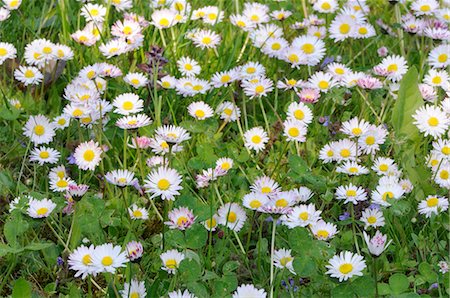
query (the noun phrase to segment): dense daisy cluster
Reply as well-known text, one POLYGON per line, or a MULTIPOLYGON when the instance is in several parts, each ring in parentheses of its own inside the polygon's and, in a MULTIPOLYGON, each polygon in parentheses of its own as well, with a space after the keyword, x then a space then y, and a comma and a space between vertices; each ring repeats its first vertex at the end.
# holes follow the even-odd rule
MULTIPOLYGON (((450 1, 425 0, 391 1, 381 4, 363 0, 303 0, 295 5, 289 1, 220 1, 206 6, 185 0, 99 1, 72 1, 74 16, 64 16, 65 3, 56 4, 58 13, 48 19, 61 18, 61 35, 40 33, 50 25, 39 24, 38 33, 20 43, 6 38, 7 32, 0 37, 1 96, 0 117, 15 144, 0 156, 12 164, 0 167, 0 194, 9 199, 9 212, 5 212, 1 257, 14 253, 14 261, 0 284, 0 295, 10 295, 3 288, 19 260, 15 255, 42 250, 47 264, 52 256, 58 257, 57 268, 45 271, 55 285, 49 296, 77 288, 80 293, 129 297, 199 298, 208 296, 241 298, 260 297, 335 296, 361 297, 394 296, 429 286, 423 294, 449 294, 448 273, 448 217, 450 182, 450 1), (403 293, 393 283, 405 272, 403 293), (24 156, 8 159, 18 152, 24 156), (58 285, 68 282, 67 289, 58 285)), ((3 0, 0 10, 0 26, 22 16, 26 9, 20 0, 3 0)))

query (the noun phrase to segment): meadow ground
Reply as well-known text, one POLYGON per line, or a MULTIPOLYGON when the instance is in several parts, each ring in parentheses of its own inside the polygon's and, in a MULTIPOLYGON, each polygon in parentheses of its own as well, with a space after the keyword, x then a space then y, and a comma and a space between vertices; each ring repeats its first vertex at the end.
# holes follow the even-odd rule
POLYGON ((449 297, 449 277, 450 103, 450 0, 340 0, 261 0, 257 2, 240 0, 128 0, 60 1, 2 0, 0 7, 0 277, 0 297, 234 297, 449 297))

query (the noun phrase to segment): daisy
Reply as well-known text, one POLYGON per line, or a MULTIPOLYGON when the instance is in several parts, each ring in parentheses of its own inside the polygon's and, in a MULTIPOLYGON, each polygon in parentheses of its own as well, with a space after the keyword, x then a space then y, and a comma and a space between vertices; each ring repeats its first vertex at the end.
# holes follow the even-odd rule
POLYGON ((301 187, 291 190, 292 191, 297 202, 305 202, 312 198, 312 196, 315 194, 307 187, 301 186, 301 187))
POLYGON ((177 79, 169 75, 167 75, 158 80, 158 84, 165 89, 171 89, 175 88, 175 87, 177 83, 177 79))
POLYGON ((313 223, 310 227, 312 234, 319 240, 326 240, 324 241, 331 239, 335 236, 336 233, 338 233, 337 226, 331 223, 328 223, 322 220, 318 220, 317 222, 313 223))
POLYGON ((35 218, 44 218, 48 217, 57 205, 50 200, 48 199, 36 200, 38 199, 31 198, 28 203, 28 206, 27 213, 30 217, 35 218))
POLYGON ((421 132, 426 136, 430 135, 435 138, 438 138, 444 134, 448 128, 450 123, 450 119, 444 111, 439 107, 428 105, 420 107, 412 117, 416 120, 414 123, 421 132))
POLYGON ((188 112, 190 115, 198 120, 204 120, 213 116, 214 112, 210 106, 202 101, 198 101, 200 102, 195 102, 191 103, 188 107, 188 112))
POLYGON ((254 285, 250 284, 243 284, 238 287, 234 293, 233 292, 232 298, 254 298, 252 297, 259 298, 266 298, 267 294, 264 289, 257 289, 254 285))
POLYGON ((278 183, 269 177, 265 176, 261 176, 263 177, 258 177, 250 187, 250 190, 253 192, 263 194, 268 196, 270 195, 274 195, 280 191, 280 187, 278 183))
POLYGON ((65 114, 61 114, 61 115, 54 118, 52 123, 56 130, 57 129, 63 129, 69 126, 70 124, 70 118, 69 116, 65 114))
POLYGON ((41 166, 45 163, 53 164, 57 163, 60 156, 60 154, 57 150, 48 147, 42 146, 43 147, 36 148, 31 151, 30 161, 34 161, 38 162, 41 166))
POLYGON ((105 174, 105 177, 106 181, 112 184, 117 186, 122 187, 135 184, 138 180, 134 178, 134 173, 130 171, 126 170, 122 170, 120 169, 118 170, 114 170, 109 172, 105 174))
POLYGON ((270 15, 274 20, 282 21, 286 19, 292 15, 292 12, 287 10, 281 9, 282 10, 277 10, 273 11, 270 15))
POLYGON ((225 87, 229 85, 233 82, 238 78, 238 73, 234 70, 229 70, 231 71, 216 72, 211 78, 211 84, 216 88, 225 87))
POLYGON ((92 264, 96 269, 97 272, 109 272, 114 274, 117 268, 126 267, 126 263, 130 261, 129 260, 125 251, 122 252, 122 249, 120 245, 115 246, 110 243, 106 243, 96 247, 92 255, 92 264))
POLYGON ((449 82, 449 76, 447 71, 443 70, 430 69, 425 77, 424 76, 423 82, 431 86, 437 87, 441 87, 446 86, 449 82))
POLYGON ((8 19, 10 15, 10 10, 9 10, 4 7, 0 7, 0 22, 4 21, 8 19))
POLYGON ((240 109, 234 103, 227 101, 223 101, 216 109, 216 113, 219 114, 221 119, 227 121, 231 121, 233 122, 240 118, 240 109))
POLYGON ((164 140, 169 143, 174 143, 178 144, 182 142, 191 138, 190 134, 183 128, 181 127, 170 125, 163 125, 165 126, 158 127, 155 132, 156 135, 160 137, 164 140))
POLYGON ((394 175, 399 172, 398 171, 398 167, 393 159, 381 157, 379 157, 374 161, 374 165, 372 166, 372 170, 373 170, 379 175, 385 175, 389 176, 394 175))
POLYGON ((388 207, 391 206, 390 200, 399 200, 404 195, 404 191, 402 187, 397 182, 393 181, 389 183, 381 183, 377 186, 375 190, 373 190, 371 194, 372 202, 382 206, 388 207))
POLYGON ((369 227, 377 228, 378 227, 383 227, 385 223, 385 219, 384 218, 383 213, 380 209, 372 208, 368 208, 361 212, 363 213, 362 214, 360 220, 365 224, 364 228, 366 229, 369 227))
POLYGON ((170 229, 174 229, 185 230, 189 228, 194 222, 196 218, 193 213, 189 208, 184 207, 180 207, 172 210, 168 213, 168 219, 170 220, 164 223, 169 226, 170 229))
POLYGON ((245 2, 244 5, 243 15, 253 23, 256 24, 260 24, 265 23, 270 21, 269 12, 269 7, 266 5, 254 2, 253 3, 245 2))
POLYGON ((246 148, 254 150, 257 152, 262 151, 265 147, 265 145, 269 140, 267 133, 260 127, 254 127, 244 133, 244 144, 246 148))
POLYGON ((450 163, 446 161, 447 162, 442 162, 440 166, 438 166, 438 168, 435 173, 434 179, 436 183, 440 186, 444 188, 450 189, 450 163))
POLYGON ((104 56, 108 59, 117 56, 121 55, 127 52, 128 46, 129 46, 127 42, 121 39, 115 39, 106 43, 100 44, 99 49, 104 56))
POLYGON ((50 182, 49 180, 50 188, 51 190, 55 192, 63 192, 69 190, 69 187, 75 182, 69 177, 50 177, 50 182))
POLYGON ((314 88, 303 88, 303 89, 296 93, 299 98, 300 102, 307 103, 315 103, 319 100, 320 96, 320 92, 318 89, 314 88))
POLYGON ((302 204, 294 207, 292 211, 289 215, 285 215, 280 218, 283 224, 287 226, 291 229, 297 227, 305 227, 313 225, 321 219, 321 215, 322 211, 316 210, 315 205, 311 203, 307 205, 302 204))
POLYGON ((351 182, 350 184, 345 186, 341 186, 336 189, 336 199, 341 200, 345 200, 343 204, 346 204, 350 202, 357 206, 358 202, 367 200, 367 195, 364 189, 360 187, 354 186, 351 182))
POLYGON ((280 38, 271 38, 267 39, 263 46, 261 50, 262 52, 270 57, 281 57, 285 49, 289 47, 289 42, 283 38, 279 37, 280 38))
POLYGON ((25 85, 25 86, 32 85, 36 85, 40 83, 43 79, 44 77, 42 73, 40 72, 38 68, 31 66, 19 66, 19 68, 14 71, 14 75, 15 79, 19 81, 25 85))
POLYGON ((32 142, 36 145, 42 144, 46 144, 50 143, 55 135, 54 126, 45 115, 37 115, 35 116, 30 116, 23 128, 25 136, 30 138, 31 142, 32 142))
POLYGON ((185 255, 184 254, 177 251, 178 250, 172 249, 174 250, 169 250, 164 253, 161 254, 160 257, 162 261, 162 265, 161 269, 168 272, 170 274, 175 274, 181 262, 181 261, 185 259, 185 255))
POLYGON ((388 134, 388 131, 384 127, 380 126, 369 125, 369 127, 358 139, 358 146, 362 153, 367 154, 374 154, 380 149, 380 145, 384 144, 385 141, 388 134))
POLYGON ((244 195, 242 205, 247 208, 253 210, 257 210, 262 206, 268 203, 269 199, 266 195, 255 193, 249 193, 249 194, 244 195))
POLYGON ((176 195, 180 195, 179 190, 183 189, 182 185, 181 187, 182 178, 175 169, 164 167, 159 167, 158 169, 154 169, 146 178, 144 187, 146 188, 146 192, 151 193, 151 198, 159 196, 164 200, 174 200, 176 195))
POLYGON ((428 63, 434 68, 444 68, 450 65, 450 46, 447 44, 442 44, 431 50, 428 56, 428 63))
POLYGON ((327 93, 330 89, 336 85, 336 82, 331 74, 322 72, 320 71, 321 72, 317 72, 309 78, 308 82, 309 82, 311 88, 315 88, 321 91, 322 92, 327 93))
POLYGON ((218 45, 221 41, 221 36, 216 33, 210 30, 198 30, 195 34, 193 38, 193 41, 196 46, 201 48, 202 49, 206 49, 204 48, 211 49, 216 49, 218 45))
POLYGON ((314 3, 313 8, 315 11, 323 13, 332 13, 336 11, 339 7, 339 6, 336 0, 319 0, 314 3))
POLYGON ((189 57, 181 57, 177 62, 178 69, 182 74, 184 76, 195 76, 201 73, 201 68, 198 63, 198 62, 193 59, 189 57))
POLYGON ((218 213, 219 219, 219 223, 226 226, 232 230, 238 232, 241 230, 247 218, 247 216, 243 208, 239 205, 235 203, 227 203, 220 208, 219 207, 218 213))
POLYGON ((395 82, 400 81, 404 74, 407 72, 408 68, 406 60, 404 57, 396 55, 385 57, 382 61, 377 67, 381 69, 383 73, 385 73, 388 78, 395 82))
POLYGON ((284 248, 277 250, 274 251, 274 258, 273 256, 274 262, 274 266, 278 268, 284 269, 285 268, 295 275, 296 274, 293 267, 293 261, 294 259, 291 254, 291 250, 289 249, 282 249, 284 248))
POLYGON ((344 161, 343 163, 336 168, 336 172, 341 173, 343 173, 352 176, 357 176, 370 173, 369 172, 369 170, 365 167, 358 164, 357 162, 353 161, 344 161))
POLYGON ((79 277, 81 275, 82 279, 84 279, 90 274, 94 274, 95 268, 93 265, 92 258, 95 250, 94 245, 87 246, 81 245, 70 254, 68 258, 68 264, 70 269, 76 271, 75 277, 79 277))
POLYGON ((183 293, 181 290, 180 290, 169 292, 168 295, 169 298, 197 298, 196 296, 192 294, 186 289, 183 293))
POLYGON ((357 116, 351 119, 351 120, 343 122, 342 125, 341 131, 349 137, 351 138, 354 137, 359 137, 367 132, 370 126, 370 124, 364 120, 359 120, 357 116))
POLYGON ((288 107, 287 115, 289 119, 294 119, 298 121, 302 122, 306 125, 310 124, 312 122, 313 118, 312 110, 305 104, 302 102, 296 103, 298 102, 292 102, 288 107))
POLYGON ((209 231, 215 231, 217 226, 218 226, 219 221, 219 217, 215 214, 210 218, 208 219, 203 222, 204 227, 209 231))
POLYGON ((284 129, 284 136, 286 136, 288 141, 290 141, 305 142, 306 140, 307 128, 303 122, 297 120, 289 119, 283 123, 284 129))
POLYGON ((127 243, 126 248, 127 255, 131 262, 137 260, 141 258, 143 254, 143 247, 141 243, 140 242, 132 241, 127 243))
POLYGON ((277 207, 285 208, 286 207, 290 207, 296 203, 296 199, 293 192, 287 191, 280 191, 282 192, 278 192, 270 197, 270 199, 268 203, 269 206, 271 203, 277 207))
POLYGON ((135 114, 137 115, 132 115, 123 117, 117 120, 116 125, 117 126, 123 129, 136 129, 142 127, 149 126, 152 122, 152 121, 147 115, 143 114, 135 114))
POLYGON ((300 88, 306 85, 304 81, 300 80, 290 79, 284 78, 286 79, 278 81, 276 86, 278 89, 289 90, 297 90, 297 88, 300 88))
POLYGON ((125 93, 116 97, 113 102, 113 106, 117 108, 113 111, 116 113, 123 115, 128 115, 136 113, 143 111, 143 100, 139 98, 139 96, 135 94, 131 93, 125 93))
POLYGON ((353 160, 356 158, 357 154, 357 148, 356 143, 348 139, 344 139, 336 142, 334 142, 334 149, 336 153, 336 158, 338 161, 342 161, 353 160))
MULTIPOLYGON (((112 0, 111 3, 116 9, 116 10, 120 12, 123 11, 127 10, 133 7, 133 3, 132 0, 112 0)), ((145 297, 145 296, 146 295, 142 296, 145 297)), ((137 296, 136 298, 138 298, 137 296)))
POLYGON ((4 61, 8 59, 12 59, 16 58, 17 51, 13 44, 2 42, 0 42, 0 64, 1 66, 4 62, 4 61))
POLYGON ((5 6, 6 9, 11 11, 12 10, 17 10, 21 4, 22 2, 22 0, 3 0, 3 2, 5 6))
MULTIPOLYGON (((433 147, 432 154, 436 155, 436 159, 445 159, 450 160, 450 140, 444 139, 438 139, 432 143, 433 147)), ((434 166, 438 165, 440 161, 434 161, 434 166)))
POLYGON ((375 28, 370 24, 368 23, 358 23, 355 31, 355 35, 354 37, 358 39, 367 38, 369 38, 375 36, 376 34, 375 28))
POLYGON ((415 0, 411 5, 411 10, 413 11, 416 16, 429 15, 433 15, 434 11, 439 8, 439 3, 435 0, 415 0))
POLYGON ((74 156, 75 162, 81 170, 93 170, 97 167, 101 160, 102 149, 100 148, 98 143, 91 140, 91 141, 82 143, 75 149, 74 156))
POLYGON ((87 46, 91 46, 95 44, 97 40, 95 35, 90 32, 87 30, 79 30, 71 34, 71 38, 77 42, 78 43, 87 46))
MULTIPOLYGON (((145 282, 141 282, 135 279, 131 279, 131 283, 124 283, 124 288, 120 292, 121 296, 125 298, 143 298, 147 297, 147 294, 145 286, 145 282)), ((125 1, 123 0, 114 0, 117 1, 125 1)))
POLYGON ((147 85, 149 81, 147 77, 144 74, 136 72, 130 72, 124 77, 124 81, 136 89, 147 85))
POLYGON ((256 79, 246 80, 242 81, 241 85, 243 88, 245 95, 249 96, 251 98, 264 96, 264 97, 273 90, 273 83, 270 79, 266 78, 258 78, 260 79, 256 79))
MULTIPOLYGON (((315 36, 307 35, 303 35, 295 38, 292 42, 292 48, 297 49, 300 53, 301 57, 306 60, 306 64, 312 66, 316 65, 322 60, 326 53, 325 43, 320 39, 315 36)), ((287 60, 292 60, 291 58, 287 60)))
POLYGON ((329 29, 329 34, 332 39, 336 42, 342 41, 348 38, 350 38, 354 36, 358 26, 355 20, 352 16, 346 15, 338 15, 331 23, 329 29))
POLYGON ((326 274, 328 274, 332 277, 335 277, 339 279, 339 282, 345 281, 354 276, 363 276, 362 272, 366 267, 365 261, 362 256, 353 253, 348 251, 344 251, 339 254, 332 257, 329 261, 329 265, 326 265, 327 270, 326 274))
POLYGON ((128 38, 133 37, 141 33, 142 28, 141 27, 138 22, 136 22, 132 20, 125 20, 123 21, 119 20, 115 22, 111 28, 111 35, 121 38, 128 38))
POLYGON ((86 20, 88 22, 92 21, 93 22, 99 23, 103 23, 106 13, 106 7, 102 6, 103 5, 95 4, 87 3, 87 4, 83 6, 81 10, 81 14, 86 20))
POLYGON ((131 218, 132 219, 136 220, 137 219, 147 220, 148 218, 148 211, 144 208, 139 208, 136 204, 132 204, 130 208, 128 208, 128 212, 131 218))
POLYGON ((432 214, 438 215, 438 213, 443 212, 444 212, 448 209, 449 203, 447 198, 443 197, 435 196, 431 195, 426 198, 426 199, 421 201, 418 206, 418 210, 420 214, 424 214, 427 218, 431 218, 432 214))
POLYGON ((265 75, 266 70, 264 66, 258 62, 254 62, 252 61, 253 62, 248 62, 244 65, 241 67, 239 72, 241 77, 241 79, 247 78, 260 77, 264 77, 265 75))
POLYGON ((232 25, 236 26, 244 31, 249 31, 256 27, 256 24, 252 22, 249 18, 243 15, 230 15, 230 17, 229 18, 232 25))

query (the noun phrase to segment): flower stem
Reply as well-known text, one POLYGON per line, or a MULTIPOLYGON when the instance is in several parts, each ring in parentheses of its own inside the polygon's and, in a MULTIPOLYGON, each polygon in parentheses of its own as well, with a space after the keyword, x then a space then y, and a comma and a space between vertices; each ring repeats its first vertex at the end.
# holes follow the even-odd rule
POLYGON ((273 283, 274 279, 274 257, 275 243, 275 239, 276 229, 277 219, 273 217, 272 239, 271 237, 271 256, 270 275, 270 298, 273 298, 274 291, 274 287, 273 283))

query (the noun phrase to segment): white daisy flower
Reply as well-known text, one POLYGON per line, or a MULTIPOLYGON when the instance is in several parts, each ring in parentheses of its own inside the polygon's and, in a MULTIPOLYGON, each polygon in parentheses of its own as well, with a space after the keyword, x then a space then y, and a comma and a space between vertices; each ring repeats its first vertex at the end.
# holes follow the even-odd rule
POLYGON ((352 176, 357 176, 367 174, 369 173, 369 170, 365 167, 358 164, 357 162, 353 161, 344 161, 343 163, 336 168, 336 172, 341 173, 343 173, 352 176))
POLYGON ((240 108, 238 107, 233 103, 228 101, 223 101, 216 109, 216 113, 219 114, 221 119, 227 121, 231 121, 233 122, 240 118, 240 108))
POLYGON ((202 101, 198 101, 200 102, 194 102, 189 105, 187 109, 188 109, 189 116, 190 115, 198 120, 204 120, 213 116, 214 112, 212 108, 207 104, 202 101))
POLYGON ((159 167, 158 169, 154 169, 147 177, 145 181, 144 187, 146 188, 146 192, 151 193, 151 198, 160 196, 164 200, 174 200, 176 195, 181 194, 178 192, 184 188, 181 186, 182 178, 175 169, 164 167, 159 167))
POLYGON ((44 77, 42 73, 40 72, 38 68, 31 66, 19 66, 19 68, 14 71, 14 75, 15 79, 19 81, 25 85, 25 86, 32 85, 36 85, 40 83, 43 79, 44 77))
POLYGON ((344 204, 351 203, 355 204, 354 205, 358 204, 358 202, 367 200, 367 194, 363 188, 359 187, 356 186, 351 183, 345 186, 341 186, 336 189, 336 199, 340 200, 344 200, 344 204))
POLYGON ((181 57, 177 62, 178 69, 182 74, 184 76, 195 76, 201 73, 201 68, 198 63, 198 62, 193 59, 189 57, 181 57))
POLYGON ((218 209, 218 213, 219 219, 219 223, 226 226, 232 230, 238 232, 241 230, 247 218, 247 216, 243 208, 239 205, 235 203, 227 203, 218 209))
MULTIPOLYGON (((135 279, 131 279, 131 283, 124 283, 124 288, 120 292, 123 298, 143 298, 147 297, 147 294, 144 281, 141 282, 135 279)), ((114 0, 117 1, 121 1, 123 2, 125 0, 114 0)))
POLYGON ((250 190, 253 192, 263 194, 269 196, 274 195, 280 191, 281 190, 279 184, 268 176, 262 176, 255 179, 254 183, 250 186, 250 190))
POLYGON ((274 266, 278 268, 284 269, 285 268, 289 270, 292 274, 296 275, 295 271, 293 267, 293 261, 294 259, 291 254, 291 250, 282 248, 283 249, 275 250, 274 253, 274 266))
POLYGON ((217 48, 217 47, 221 41, 221 36, 216 33, 210 30, 200 30, 196 31, 194 36, 192 40, 196 46, 202 49, 206 49, 205 48, 209 49, 213 49, 217 48))
POLYGON ((91 140, 92 141, 81 143, 75 150, 74 154, 75 162, 81 170, 93 170, 97 167, 101 160, 102 149, 100 148, 98 143, 91 140))
POLYGON ((189 228, 194 223, 196 218, 193 213, 189 208, 183 207, 178 207, 180 208, 175 208, 172 210, 168 212, 168 217, 169 221, 163 223, 167 225, 168 225, 170 229, 174 229, 185 230, 189 228))
POLYGON ((43 146, 41 146, 41 147, 33 149, 31 152, 30 161, 34 161, 38 162, 41 166, 45 163, 53 164, 57 163, 60 156, 60 153, 56 150, 52 148, 43 146))
POLYGON ((124 81, 136 89, 147 85, 149 81, 147 77, 144 74, 136 72, 130 72, 124 77, 124 81))
POLYGON ((336 224, 328 223, 322 220, 318 220, 317 222, 313 223, 310 227, 312 234, 319 240, 325 240, 325 241, 333 238, 338 232, 336 224))
POLYGON ((4 42, 0 42, 0 65, 2 65, 6 59, 12 59, 16 58, 17 51, 13 44, 4 42))
POLYGON ((106 181, 114 185, 116 185, 120 187, 128 186, 129 185, 133 185, 137 180, 138 179, 134 178, 134 173, 128 170, 124 170, 120 169, 118 170, 114 170, 109 172, 105 174, 105 177, 106 181))
POLYGON ((25 136, 29 137, 31 141, 36 145, 42 144, 46 144, 50 143, 55 135, 54 126, 45 115, 37 115, 35 116, 30 116, 23 128, 25 136))
POLYGON ((354 137, 359 137, 367 132, 370 127, 370 124, 363 119, 359 120, 358 117, 355 117, 350 120, 343 122, 342 125, 341 131, 349 137, 351 138, 354 137))
POLYGON ((444 212, 448 209, 449 203, 449 202, 447 198, 438 196, 431 195, 426 198, 426 199, 421 201, 418 206, 418 211, 420 214, 424 214, 427 218, 431 218, 432 214, 438 215, 440 212, 444 212))
POLYGON ((144 208, 139 208, 135 203, 128 208, 128 212, 130 216, 131 219, 136 220, 140 219, 143 220, 147 220, 148 218, 148 211, 144 208))
POLYGON ((329 260, 329 264, 325 267, 329 270, 325 273, 328 274, 332 277, 338 278, 340 282, 345 281, 354 276, 361 276, 363 275, 362 271, 366 268, 365 262, 362 256, 353 253, 348 251, 344 251, 339 254, 334 256, 329 260))
POLYGON ((292 119, 287 119, 289 120, 284 121, 283 125, 284 127, 284 136, 286 136, 287 140, 290 141, 305 142, 306 140, 307 128, 305 124, 301 121, 296 120, 292 119))
POLYGON ((322 211, 320 210, 316 210, 315 205, 311 203, 307 205, 301 204, 293 208, 292 212, 288 215, 284 215, 280 218, 283 224, 287 226, 291 229, 297 227, 306 227, 314 224, 320 220, 322 211))
POLYGON ((257 210, 262 206, 268 203, 269 199, 266 195, 252 192, 253 193, 246 194, 243 198, 243 200, 242 205, 247 208, 253 210, 257 210))
POLYGON ((81 15, 84 17, 87 22, 90 22, 103 23, 106 13, 106 9, 103 5, 88 3, 82 7, 81 11, 81 15))
POLYGON ((383 213, 380 209, 374 208, 368 208, 361 212, 363 213, 362 214, 360 220, 365 224, 364 228, 366 229, 369 227, 377 228, 379 227, 383 227, 385 224, 385 220, 383 214, 383 213))
POLYGON ((263 128, 259 127, 254 127, 244 133, 244 145, 249 149, 255 150, 257 152, 262 151, 265 147, 265 145, 269 140, 267 133, 265 132, 263 128))
POLYGON ((49 216, 57 205, 50 200, 48 199, 36 200, 38 199, 31 198, 28 203, 28 206, 27 213, 30 217, 35 218, 45 218, 49 216))
POLYGON ((116 97, 113 102, 113 106, 117 108, 113 111, 116 113, 123 115, 128 115, 136 113, 143 111, 143 100, 139 98, 139 96, 135 94, 131 93, 125 93, 116 97))
POLYGON ((179 252, 175 249, 171 250, 169 250, 161 254, 160 257, 162 261, 162 265, 161 269, 168 272, 170 274, 175 274, 181 262, 181 261, 185 259, 185 255, 184 254, 179 252))
POLYGON ((419 108, 416 112, 412 117, 416 120, 414 123, 422 133, 426 136, 430 135, 435 138, 437 138, 441 136, 449 129, 450 119, 444 111, 440 107, 430 106, 432 105, 427 105, 419 108))
POLYGON ((233 292, 232 298, 248 298, 252 297, 259 298, 266 298, 267 294, 264 289, 259 289, 254 286, 255 285, 249 284, 243 284, 238 287, 234 293, 233 292))
POLYGON ((77 277, 81 276, 83 280, 90 274, 95 274, 96 269, 93 265, 92 259, 95 249, 94 245, 87 246, 81 245, 74 250, 68 257, 68 265, 71 270, 77 271, 74 276, 77 277))
POLYGON ((136 129, 142 127, 149 126, 152 122, 152 120, 145 114, 135 114, 137 115, 132 115, 123 117, 117 120, 116 125, 117 126, 123 129, 136 129))
POLYGON ((92 264, 95 268, 96 272, 106 272, 115 273, 117 268, 126 267, 126 263, 129 262, 126 251, 122 251, 121 246, 117 245, 115 246, 110 243, 106 243, 96 247, 92 255, 92 264))

